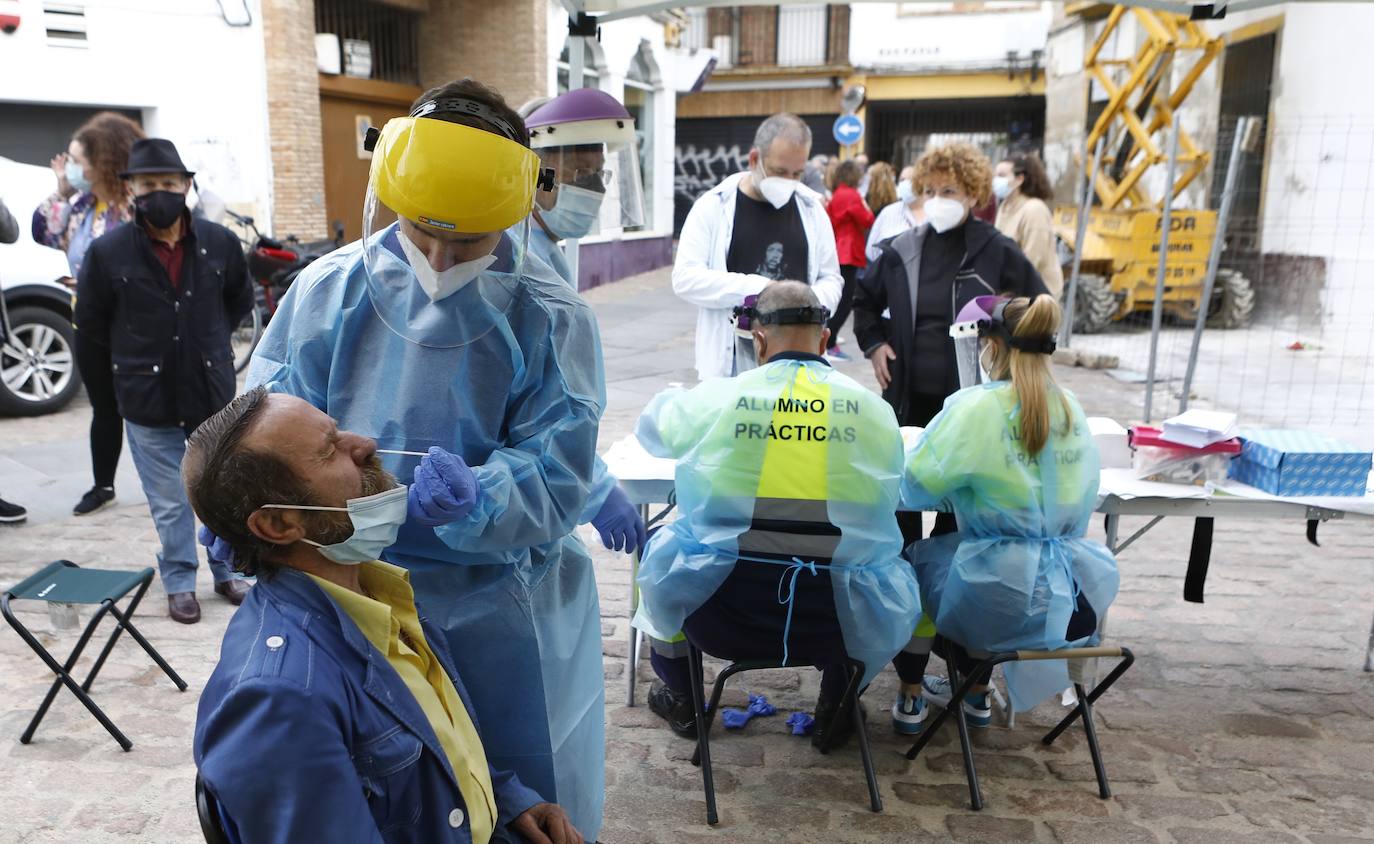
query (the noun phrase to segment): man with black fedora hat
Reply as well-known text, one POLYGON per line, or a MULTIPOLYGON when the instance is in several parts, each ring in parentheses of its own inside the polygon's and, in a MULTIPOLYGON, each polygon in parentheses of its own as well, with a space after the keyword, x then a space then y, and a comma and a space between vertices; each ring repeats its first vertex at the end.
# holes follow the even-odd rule
MULTIPOLYGON (((194 516, 179 475, 187 435, 231 400, 236 390, 230 334, 253 306, 253 291, 238 237, 222 226, 192 217, 185 206, 192 175, 169 140, 151 137, 133 143, 127 168, 121 175, 133 190, 136 219, 94 240, 79 274, 75 321, 83 335, 109 348, 118 405, 125 422, 130 449, 160 538, 159 570, 173 620, 194 624, 201 616, 194 590, 198 560, 194 516)), ((248 589, 227 565, 210 561, 216 592, 237 605, 248 589)))

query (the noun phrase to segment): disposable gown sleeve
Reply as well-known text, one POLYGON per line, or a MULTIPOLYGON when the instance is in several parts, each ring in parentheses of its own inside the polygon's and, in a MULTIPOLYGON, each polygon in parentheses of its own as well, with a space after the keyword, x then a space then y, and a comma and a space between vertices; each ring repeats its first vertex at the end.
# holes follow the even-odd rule
POLYGON ((677 387, 662 391, 653 398, 642 413, 636 425, 636 437, 647 451, 656 458, 678 459, 683 457, 703 436, 712 415, 710 408, 715 404, 705 400, 709 394, 719 390, 719 382, 726 379, 711 379, 690 391, 677 387))
POLYGON ((590 524, 600 511, 611 492, 618 484, 616 477, 610 473, 608 467, 598 454, 594 459, 593 472, 590 491, 586 504, 578 521, 579 524, 590 524))
POLYGON ((321 714, 319 704, 307 689, 275 680, 257 679, 241 683, 209 717, 203 731, 202 756, 196 760, 203 780, 219 800, 243 844, 288 844, 303 841, 383 842, 364 795, 365 787, 350 756, 348 745, 336 719, 321 714))
POLYGON ((976 442, 967 428, 968 419, 976 404, 976 394, 959 393, 947 400, 946 405, 925 430, 920 440, 907 454, 901 489, 901 499, 904 507, 911 510, 932 510, 949 509, 941 503, 966 482, 968 469, 963 456, 967 454, 971 442, 976 442))
POLYGON ((332 287, 327 276, 339 270, 327 261, 318 261, 305 269, 285 295, 252 356, 246 377, 246 390, 265 385, 269 391, 294 395, 322 410, 326 409, 330 367, 337 330, 335 324, 337 309, 326 306, 324 299, 332 287))
POLYGON ((570 533, 584 512, 593 480, 595 449, 604 398, 604 373, 597 329, 590 309, 579 301, 575 307, 550 306, 549 337, 528 346, 525 370, 514 386, 505 421, 509 445, 493 451, 482 465, 472 467, 481 490, 477 504, 466 518, 435 529, 437 537, 452 549, 473 554, 543 545, 570 533))

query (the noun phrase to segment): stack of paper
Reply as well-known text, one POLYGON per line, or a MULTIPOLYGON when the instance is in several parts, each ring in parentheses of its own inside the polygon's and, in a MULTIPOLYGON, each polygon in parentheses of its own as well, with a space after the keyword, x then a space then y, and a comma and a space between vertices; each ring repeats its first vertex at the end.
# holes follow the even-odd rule
POLYGON ((1235 437, 1237 433, 1237 416, 1233 413, 1195 409, 1164 421, 1161 438, 1177 444, 1194 448, 1200 448, 1235 437))

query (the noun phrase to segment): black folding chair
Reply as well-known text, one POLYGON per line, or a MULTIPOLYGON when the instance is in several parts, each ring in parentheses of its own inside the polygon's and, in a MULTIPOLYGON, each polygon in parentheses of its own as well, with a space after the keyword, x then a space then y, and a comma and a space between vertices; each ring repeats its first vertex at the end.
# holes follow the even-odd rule
MULTIPOLYGON (((730 664, 716 676, 709 707, 703 704, 703 683, 702 654, 688 639, 688 658, 692 689, 693 706, 697 731, 697 748, 692 758, 692 764, 701 767, 707 808, 707 823, 714 826, 719 821, 714 789, 709 734, 727 679, 736 674, 748 671, 789 667, 781 661, 741 661, 730 664)), ((853 719, 862 762, 869 790, 872 811, 879 814, 883 808, 865 726, 858 703, 859 685, 865 672, 865 665, 860 661, 848 658, 847 663, 850 680, 834 717, 844 717, 847 708, 853 719)), ((836 730, 830 730, 819 752, 829 753, 836 730)))
POLYGON ((993 667, 1006 662, 1103 658, 1120 658, 1121 662, 1088 693, 1081 682, 1073 682, 1078 704, 1061 722, 1042 738, 1042 744, 1051 745, 1078 717, 1082 718, 1087 741, 1102 799, 1110 799, 1111 793, 1092 717, 1092 706, 1134 663, 1133 653, 1127 647, 1106 647, 1100 646, 1047 651, 1024 651, 995 653, 984 659, 968 677, 961 677, 952 658, 947 663, 953 692, 949 703, 931 723, 927 725, 906 755, 907 760, 914 760, 947 718, 953 715, 957 726, 973 811, 984 808, 981 790, 974 762, 968 727, 962 704, 980 675, 990 672, 993 667))
POLYGON ((7 590, 0 598, 0 610, 6 620, 57 676, 39 708, 20 739, 21 743, 29 743, 61 687, 65 685, 106 729, 126 752, 133 744, 114 724, 89 696, 90 688, 114 647, 122 631, 126 630, 182 692, 188 686, 135 627, 131 620, 137 607, 151 583, 154 572, 151 567, 135 572, 82 568, 66 559, 54 562, 7 590), (12 613, 11 600, 35 600, 53 603, 99 605, 64 665, 60 664, 12 613), (116 619, 116 626, 84 681, 79 686, 70 674, 99 624, 107 613, 116 619), (132 591, 133 595, 122 612, 114 604, 132 591))

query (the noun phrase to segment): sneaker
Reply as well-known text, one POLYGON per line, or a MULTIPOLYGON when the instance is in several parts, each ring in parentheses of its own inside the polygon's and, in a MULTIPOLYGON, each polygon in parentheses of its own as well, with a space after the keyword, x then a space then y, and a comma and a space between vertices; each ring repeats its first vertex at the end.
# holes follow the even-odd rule
POLYGON ((113 488, 93 487, 84 494, 80 501, 73 509, 73 515, 78 516, 88 515, 113 505, 117 499, 113 488))
POLYGON ((27 518, 27 512, 25 508, 7 501, 0 499, 0 523, 11 524, 16 524, 24 522, 27 518))
MULTIPOLYGON (((963 709, 968 725, 975 727, 988 727, 991 723, 991 712, 990 695, 986 691, 979 694, 967 694, 963 702, 963 709)), ((948 678, 928 675, 923 680, 923 699, 942 708, 947 708, 952 696, 952 691, 948 678)))
POLYGON ((674 691, 660 681, 655 681, 651 688, 648 698, 649 709, 667 721, 673 732, 679 736, 695 740, 697 736, 697 729, 690 696, 674 691))
POLYGON ((851 360, 850 356, 841 350, 840 350, 838 346, 832 346, 827 351, 825 356, 829 359, 837 361, 846 362, 851 360))
POLYGON ((892 708, 893 727, 897 733, 905 735, 918 735, 923 728, 928 709, 927 702, 922 695, 908 696, 899 692, 892 708))

